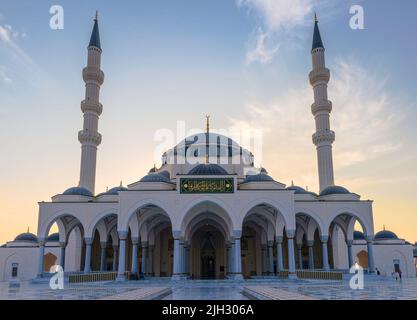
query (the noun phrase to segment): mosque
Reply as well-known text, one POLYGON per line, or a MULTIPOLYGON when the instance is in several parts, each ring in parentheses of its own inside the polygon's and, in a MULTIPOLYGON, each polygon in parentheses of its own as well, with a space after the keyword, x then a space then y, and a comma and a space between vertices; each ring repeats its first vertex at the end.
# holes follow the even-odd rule
POLYGON ((205 131, 187 138, 162 154, 162 167, 151 169, 148 174, 125 187, 120 185, 101 193, 96 193, 95 184, 97 153, 102 137, 98 131, 98 122, 103 110, 99 97, 104 78, 101 63, 102 50, 97 17, 88 47, 88 62, 82 73, 85 84, 85 99, 81 103, 83 126, 77 137, 81 145, 81 159, 79 184, 53 196, 50 202, 40 202, 37 236, 28 232, 20 235, 0 248, 0 282, 17 276, 22 279, 45 278, 53 265, 61 265, 66 273, 117 272, 117 280, 124 281, 128 270, 136 278, 169 277, 173 279, 240 279, 276 276, 286 272, 289 278, 296 278, 297 270, 347 271, 354 265, 361 266, 370 274, 376 273, 389 276, 396 271, 401 271, 404 277, 416 277, 416 263, 413 257, 414 246, 387 230, 374 232, 372 201, 366 200, 344 187, 335 184, 332 151, 335 135, 330 126, 332 103, 328 99, 327 86, 331 76, 325 62, 325 50, 316 18, 314 26, 312 51, 312 70, 309 75, 315 98, 310 108, 317 128, 311 139, 316 147, 318 163, 319 192, 315 193, 294 185, 287 186, 270 176, 265 168, 258 169, 254 165, 254 155, 231 138, 211 132, 208 117, 205 131), (53 225, 58 226, 58 233, 50 233, 53 225), (362 231, 354 230, 360 224, 362 231))

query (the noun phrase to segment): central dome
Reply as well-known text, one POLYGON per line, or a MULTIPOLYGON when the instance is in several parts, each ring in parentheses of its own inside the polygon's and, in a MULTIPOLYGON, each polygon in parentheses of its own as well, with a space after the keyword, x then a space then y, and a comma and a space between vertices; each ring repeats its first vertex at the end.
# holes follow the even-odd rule
POLYGON ((189 171, 188 175, 228 175, 228 173, 225 169, 220 166, 216 164, 200 164, 198 165, 189 171))
POLYGON ((238 156, 242 157, 244 162, 248 164, 253 164, 253 156, 251 152, 241 146, 234 140, 224 135, 216 133, 199 133, 194 135, 189 136, 180 142, 174 147, 165 152, 162 157, 162 164, 184 163, 178 159, 191 158, 198 159, 192 163, 201 163, 205 162, 207 152, 210 159, 217 158, 228 158, 238 156))

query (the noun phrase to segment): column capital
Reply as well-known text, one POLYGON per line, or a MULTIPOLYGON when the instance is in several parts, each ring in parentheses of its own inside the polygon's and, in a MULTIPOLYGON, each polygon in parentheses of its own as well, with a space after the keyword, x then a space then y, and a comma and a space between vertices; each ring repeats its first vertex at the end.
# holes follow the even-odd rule
POLYGON ((320 239, 322 243, 327 243, 329 238, 329 236, 327 235, 322 235, 321 234, 320 239))
POLYGON ((267 244, 261 244, 261 250, 266 250, 267 248, 267 244))
POLYGON ((45 246, 46 242, 46 238, 38 238, 39 246, 45 246))
POLYGON ((241 238, 242 234, 242 230, 233 230, 233 237, 236 239, 241 238))
POLYGON ((122 240, 126 240, 128 235, 128 231, 120 230, 118 230, 119 239, 122 240))
POLYGON ((274 240, 268 240, 267 244, 269 248, 270 247, 273 247, 274 243, 274 240))
POLYGON ((298 250, 302 250, 302 243, 297 243, 297 248, 298 250))
POLYGON ((172 231, 173 236, 174 240, 180 240, 181 236, 181 231, 179 230, 175 231, 172 231))
POLYGON ((286 234, 288 238, 294 238, 295 234, 296 231, 294 230, 286 230, 286 234))
POLYGON ((141 246, 143 247, 147 247, 148 245, 148 241, 141 241, 141 246))
POLYGON ((365 239, 367 243, 372 243, 374 239, 374 236, 372 235, 365 235, 365 239))
POLYGON ((100 243, 101 249, 106 249, 107 247, 107 242, 105 241, 101 241, 100 243))
POLYGON ((134 245, 138 245, 139 242, 139 238, 137 237, 132 237, 131 240, 132 240, 132 244, 134 245))
POLYGON ((352 246, 353 242, 353 240, 346 240, 346 244, 349 246, 352 246))
POLYGON ((66 246, 66 242, 61 242, 59 243, 61 248, 65 248, 66 246))
POLYGON ((283 236, 276 236, 276 238, 275 238, 277 242, 277 243, 282 244, 283 240, 283 236))
POLYGON ((312 247, 314 244, 314 240, 307 240, 307 245, 308 247, 312 247))
POLYGON ((113 250, 116 251, 118 250, 119 246, 118 244, 113 244, 113 250))
POLYGON ((87 238, 84 238, 84 240, 87 246, 88 245, 92 245, 93 241, 93 238, 89 237, 85 237, 87 238))

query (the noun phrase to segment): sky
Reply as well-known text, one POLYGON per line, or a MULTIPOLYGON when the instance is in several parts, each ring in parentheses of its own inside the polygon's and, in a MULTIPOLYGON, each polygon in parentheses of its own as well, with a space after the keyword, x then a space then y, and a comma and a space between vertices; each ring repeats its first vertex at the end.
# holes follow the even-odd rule
POLYGON ((338 0, 163 0, 112 1, 108 0, 0 0, 0 216, 0 244, 29 229, 36 233, 39 201, 48 201, 53 196, 79 183, 80 146, 76 135, 82 126, 81 100, 85 94, 81 73, 86 64, 87 47, 96 9, 99 13, 102 50, 102 68, 106 76, 100 99, 105 107, 98 126, 103 139, 98 151, 96 193, 123 182, 124 186, 139 180, 154 164, 155 132, 164 128, 176 131, 177 121, 185 121, 187 130, 205 127, 205 114, 210 114, 212 129, 262 129, 262 154, 255 154, 272 177, 288 185, 294 183, 318 192, 316 152, 311 140, 315 122, 310 110, 313 94, 307 78, 311 68, 311 49, 314 10, 318 14, 321 33, 326 51, 326 63, 331 72, 328 97, 333 103, 331 126, 337 135, 333 150, 336 183, 360 195, 363 200, 373 199, 375 232, 385 228, 413 243, 417 240, 417 143, 417 107, 417 58, 417 2, 413 0, 338 0), (64 30, 50 29, 50 7, 59 4, 64 8, 64 30), (364 11, 364 29, 351 29, 351 5, 361 5, 364 11))

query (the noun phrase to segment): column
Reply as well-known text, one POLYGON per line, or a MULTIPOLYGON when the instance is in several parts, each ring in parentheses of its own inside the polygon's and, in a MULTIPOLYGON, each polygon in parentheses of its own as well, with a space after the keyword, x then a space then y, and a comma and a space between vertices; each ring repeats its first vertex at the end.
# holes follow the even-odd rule
POLYGON ((277 271, 279 272, 283 271, 283 252, 282 248, 283 236, 278 236, 276 237, 277 245, 277 271))
POLYGON ((66 243, 64 242, 60 242, 60 265, 65 272, 65 255, 66 243))
POLYGON ((269 274, 273 274, 274 273, 274 269, 273 252, 273 246, 274 242, 273 240, 269 240, 268 243, 268 248, 269 264, 269 268, 268 272, 269 274))
POLYGON ((298 267, 301 271, 303 269, 303 265, 302 250, 302 243, 298 243, 297 245, 298 261, 298 267))
POLYGON ((118 263, 117 263, 119 251, 118 248, 119 248, 118 245, 114 244, 113 245, 113 264, 112 269, 113 271, 117 271, 118 263))
POLYGON ((148 242, 146 241, 142 241, 141 246, 142 244, 142 258, 141 271, 144 277, 147 272, 147 250, 148 242))
POLYGON ((154 274, 154 245, 149 245, 149 253, 150 267, 149 273, 152 277, 154 274))
POLYGON ((288 250, 289 270, 289 278, 296 278, 295 265, 295 257, 294 242, 295 230, 288 230, 286 231, 288 242, 288 250))
POLYGON ((44 260, 45 244, 45 240, 44 238, 40 238, 39 240, 39 244, 38 263, 38 276, 39 278, 43 277, 44 269, 44 260))
POLYGON ((353 240, 346 240, 347 247, 348 253, 348 269, 349 269, 355 264, 353 256, 352 248, 353 240))
POLYGON ((187 243, 184 243, 183 248, 183 266, 184 274, 187 275, 188 275, 188 253, 189 247, 187 243))
POLYGON ((228 247, 228 272, 230 276, 234 271, 233 266, 233 255, 234 257, 233 250, 233 243, 230 243, 228 247))
POLYGON ((172 279, 175 280, 179 280, 181 279, 180 260, 181 256, 180 239, 180 231, 173 231, 174 244, 174 248, 173 267, 173 274, 172 279))
POLYGON ((368 272, 371 274, 375 273, 374 252, 373 254, 373 237, 369 236, 367 237, 366 238, 367 243, 368 259, 368 272))
POLYGON ((241 258, 241 234, 242 234, 241 230, 235 230, 234 233, 234 277, 237 279, 243 279, 242 273, 241 258))
POLYGON ((316 269, 315 268, 314 263, 314 252, 313 250, 314 240, 309 240, 307 241, 308 249, 309 265, 309 269, 312 270, 316 269))
POLYGON ((138 270, 138 244, 139 240, 138 237, 132 237, 132 254, 131 271, 133 275, 137 276, 138 270))
POLYGON ((103 241, 101 242, 100 243, 101 250, 100 259, 100 271, 106 271, 106 258, 107 242, 103 241))
POLYGON ((267 262, 267 245, 263 244, 261 246, 262 263, 262 275, 266 274, 267 270, 266 264, 267 262))
POLYGON ((329 266, 328 255, 328 248, 327 244, 328 240, 328 236, 322 236, 320 237, 322 244, 323 264, 323 268, 326 272, 327 271, 331 268, 329 266))
POLYGON ((119 237, 119 251, 118 268, 118 272, 117 281, 125 281, 126 279, 125 275, 126 269, 126 241, 128 233, 127 231, 118 231, 119 237))
POLYGON ((86 273, 90 273, 91 271, 91 254, 93 239, 91 238, 85 238, 86 249, 85 254, 85 259, 84 272, 86 273))

